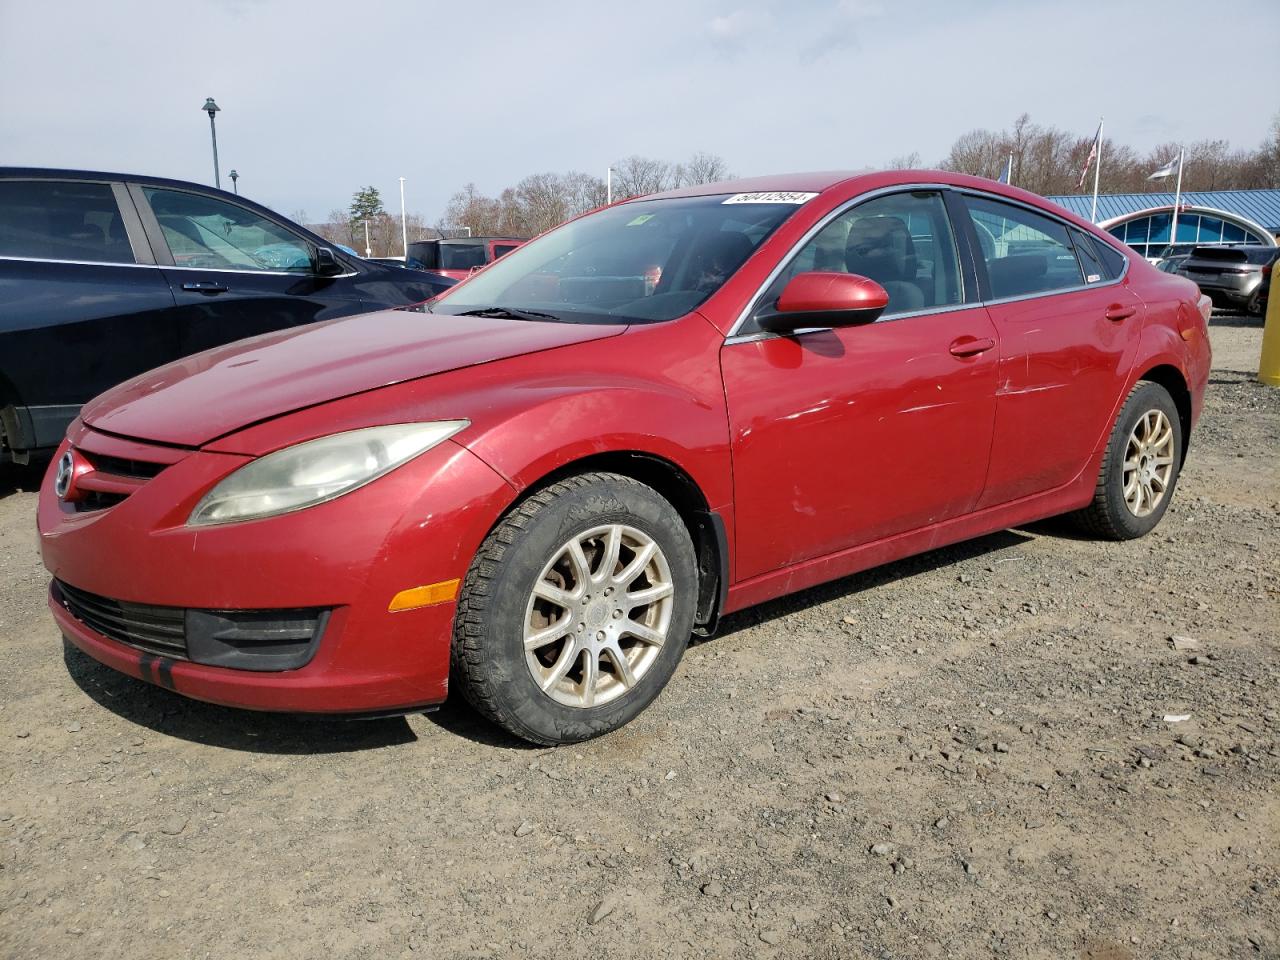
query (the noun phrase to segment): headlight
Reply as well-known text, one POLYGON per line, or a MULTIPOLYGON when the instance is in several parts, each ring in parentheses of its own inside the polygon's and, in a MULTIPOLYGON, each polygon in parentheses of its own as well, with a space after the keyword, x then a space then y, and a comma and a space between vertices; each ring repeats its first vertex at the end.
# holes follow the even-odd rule
POLYGON ((339 497, 375 479, 449 438, 470 424, 466 419, 434 422, 402 424, 361 429, 320 438, 277 451, 245 465, 218 483, 197 505, 188 519, 188 525, 206 525, 272 516, 301 509, 339 497))

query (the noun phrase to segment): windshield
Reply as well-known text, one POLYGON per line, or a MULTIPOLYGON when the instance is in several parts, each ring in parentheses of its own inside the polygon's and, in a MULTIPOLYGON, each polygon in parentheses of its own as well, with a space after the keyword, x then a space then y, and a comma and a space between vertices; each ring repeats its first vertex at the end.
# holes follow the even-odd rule
POLYGON ((794 203, 755 202, 717 195, 628 202, 573 221, 493 262, 463 286, 430 306, 435 313, 458 314, 486 311, 519 311, 528 319, 594 323, 627 323, 671 320, 693 310, 719 288, 778 226, 800 207, 794 203))

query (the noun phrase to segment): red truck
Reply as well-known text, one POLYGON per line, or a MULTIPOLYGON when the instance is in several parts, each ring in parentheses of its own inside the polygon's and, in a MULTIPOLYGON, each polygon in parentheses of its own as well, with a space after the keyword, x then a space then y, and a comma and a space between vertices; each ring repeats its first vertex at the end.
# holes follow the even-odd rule
POLYGON ((415 241, 409 245, 407 261, 411 266, 457 280, 463 280, 472 273, 515 249, 527 241, 523 238, 501 237, 468 237, 415 241))

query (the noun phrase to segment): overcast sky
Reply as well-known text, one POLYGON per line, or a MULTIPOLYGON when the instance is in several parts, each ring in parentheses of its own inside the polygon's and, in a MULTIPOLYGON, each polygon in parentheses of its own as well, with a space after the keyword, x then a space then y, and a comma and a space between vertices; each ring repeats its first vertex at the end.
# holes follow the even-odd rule
POLYGON ((1007 128, 1019 113, 1089 136, 1104 113, 1107 134, 1142 150, 1164 141, 1226 138, 1238 147, 1256 147, 1280 105, 1280 4, 1275 0, 1232 0, 1229 18, 1222 3, 995 0, 668 0, 564 2, 332 0, 0 0, 0 163, 116 170, 213 181, 205 97, 216 97, 221 168, 239 170, 241 191, 288 215, 301 210, 318 221, 365 183, 379 187, 389 210, 398 211, 398 177, 406 176, 408 208, 435 223, 451 193, 470 181, 491 194, 533 172, 579 169, 602 175, 611 160, 636 153, 677 161, 698 150, 721 154, 738 175, 875 166, 913 150, 935 163, 960 133, 976 127, 1007 128))

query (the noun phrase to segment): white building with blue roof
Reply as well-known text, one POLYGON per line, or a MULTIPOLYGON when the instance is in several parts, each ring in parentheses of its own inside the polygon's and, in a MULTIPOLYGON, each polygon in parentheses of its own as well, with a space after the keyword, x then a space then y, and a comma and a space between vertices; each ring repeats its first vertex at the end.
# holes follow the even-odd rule
MULTIPOLYGON (((1170 237, 1175 197, 1173 193, 1100 194, 1097 199, 1097 224, 1150 259, 1188 252, 1193 246, 1237 244, 1276 246, 1280 230, 1280 189, 1263 190, 1183 191, 1177 219, 1177 241, 1170 237)), ((1047 197, 1086 220, 1090 215, 1093 195, 1047 197)))

